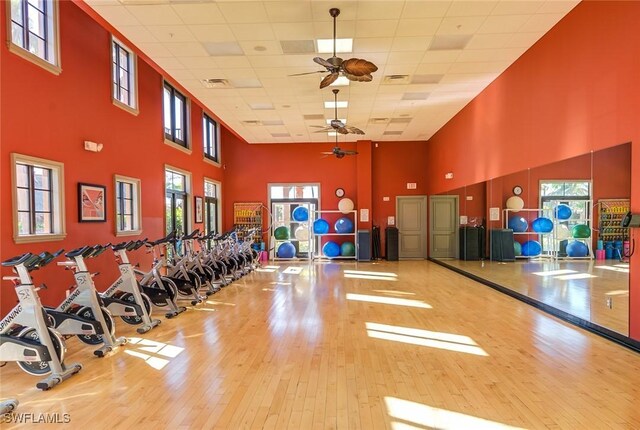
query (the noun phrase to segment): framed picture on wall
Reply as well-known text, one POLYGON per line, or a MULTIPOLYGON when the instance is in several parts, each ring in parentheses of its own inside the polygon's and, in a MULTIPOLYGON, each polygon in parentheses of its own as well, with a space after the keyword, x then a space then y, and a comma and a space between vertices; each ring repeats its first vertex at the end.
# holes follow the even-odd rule
POLYGON ((106 187, 101 185, 88 184, 84 183, 78 183, 78 190, 79 222, 106 222, 106 187))
POLYGON ((195 223, 202 223, 203 221, 203 198, 199 196, 195 196, 195 223))

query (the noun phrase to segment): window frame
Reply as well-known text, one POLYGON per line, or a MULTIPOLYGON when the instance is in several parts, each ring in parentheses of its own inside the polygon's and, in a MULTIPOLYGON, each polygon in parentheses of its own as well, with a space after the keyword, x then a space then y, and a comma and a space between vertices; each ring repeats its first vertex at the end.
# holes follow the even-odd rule
POLYGON ((116 236, 131 236, 141 234, 143 230, 142 226, 141 189, 141 180, 139 179, 116 174, 114 177, 114 198, 115 202, 114 207, 114 228, 116 236), (120 187, 120 183, 132 185, 132 211, 133 209, 132 223, 134 228, 131 230, 124 230, 121 228, 120 221, 118 217, 118 210, 121 205, 118 196, 118 191, 120 187))
POLYGON ((218 122, 213 119, 211 115, 210 115, 203 111, 203 147, 204 161, 219 167, 221 166, 220 155, 220 127, 218 122), (214 136, 210 136, 208 124, 214 124, 214 136), (212 149, 215 155, 209 154, 212 149))
MULTIPOLYGON (((45 21, 45 48, 53 51, 50 56, 50 61, 31 52, 26 48, 14 42, 12 32, 12 25, 11 0, 6 2, 6 13, 7 43, 9 51, 32 63, 36 64, 54 75, 58 75, 62 72, 60 51, 59 20, 59 8, 58 1, 50 0, 43 0, 46 6, 44 11, 45 21)), ((26 0, 21 0, 21 4, 28 8, 28 4, 26 0)))
POLYGON ((211 179, 205 176, 203 181, 205 193, 204 191, 204 210, 203 227, 204 231, 208 233, 209 226, 207 213, 208 204, 211 203, 215 204, 216 210, 215 219, 216 223, 215 228, 216 233, 219 233, 221 231, 222 219, 222 208, 221 202, 222 186, 221 182, 211 179), (206 193, 206 184, 209 183, 215 186, 215 196, 208 196, 206 193))
POLYGON ((11 160, 12 190, 12 197, 13 237, 16 244, 41 242, 56 241, 63 240, 66 236, 64 181, 64 164, 59 162, 35 157, 17 153, 11 153, 11 160), (50 181, 51 185, 50 198, 52 219, 51 224, 52 232, 41 234, 20 234, 19 228, 18 194, 17 167, 18 164, 33 166, 52 170, 50 181))
MULTIPOLYGON (((193 222, 191 214, 194 213, 193 201, 192 197, 191 189, 192 174, 190 172, 165 163, 163 172, 164 178, 164 186, 163 190, 164 194, 163 200, 170 194, 179 194, 184 197, 185 205, 185 213, 184 218, 185 234, 190 233, 193 227, 193 222), (184 187, 184 191, 172 190, 167 187, 166 176, 167 170, 177 174, 183 175, 185 179, 184 187)), ((168 227, 167 224, 166 211, 165 209, 164 218, 165 233, 168 227)), ((166 199, 165 204, 166 206, 166 199)))
POLYGON ((165 145, 166 144, 189 154, 192 153, 191 147, 190 118, 190 99, 180 91, 176 89, 174 85, 163 79, 162 98, 162 104, 163 106, 162 113, 163 133, 165 145), (178 139, 175 137, 176 131, 176 112, 175 101, 176 97, 182 99, 183 105, 182 110, 182 114, 184 134, 184 139, 178 139), (171 114, 170 134, 166 132, 165 115, 165 90, 168 90, 170 94, 170 105, 169 109, 171 114))
POLYGON ((127 46, 111 34, 110 48, 111 58, 111 87, 112 103, 116 106, 134 115, 139 115, 138 102, 138 92, 137 59, 137 55, 127 46), (120 75, 115 73, 116 66, 119 68, 118 56, 114 58, 117 53, 114 53, 114 47, 117 47, 116 51, 122 50, 128 54, 129 63, 127 73, 129 89, 129 104, 121 101, 118 97, 115 86, 121 87, 120 83, 115 81, 115 77, 120 75))

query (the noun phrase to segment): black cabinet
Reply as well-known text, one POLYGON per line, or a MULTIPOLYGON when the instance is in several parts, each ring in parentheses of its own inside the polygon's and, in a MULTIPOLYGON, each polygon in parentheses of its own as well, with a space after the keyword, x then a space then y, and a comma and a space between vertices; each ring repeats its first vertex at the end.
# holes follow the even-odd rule
POLYGON ((484 258, 485 240, 485 231, 484 227, 460 226, 459 242, 460 258, 462 260, 479 260, 484 258))
POLYGON ((515 261, 514 243, 513 230, 507 229, 492 229, 490 232, 490 242, 491 240, 490 249, 490 259, 494 261, 507 262, 511 262, 515 261))
POLYGON ((385 230, 385 253, 387 261, 398 261, 399 257, 399 230, 395 227, 387 227, 385 230))

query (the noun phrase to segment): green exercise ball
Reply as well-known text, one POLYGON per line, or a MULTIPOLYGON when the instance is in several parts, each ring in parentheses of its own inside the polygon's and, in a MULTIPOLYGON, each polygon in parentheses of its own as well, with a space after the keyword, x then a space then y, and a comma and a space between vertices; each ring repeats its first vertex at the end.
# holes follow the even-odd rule
POLYGON ((589 238, 591 234, 591 230, 589 226, 585 224, 579 224, 572 227, 572 237, 575 238, 589 238))
POLYGON ((274 236, 276 240, 288 240, 289 238, 289 231, 287 227, 285 226, 279 226, 281 227, 277 227, 274 231, 274 236))
POLYGON ((514 252, 515 256, 522 256, 522 245, 518 241, 514 241, 514 252))
POLYGON ((343 256, 355 256, 355 247, 354 243, 350 242, 343 242, 341 246, 341 250, 340 255, 343 256))

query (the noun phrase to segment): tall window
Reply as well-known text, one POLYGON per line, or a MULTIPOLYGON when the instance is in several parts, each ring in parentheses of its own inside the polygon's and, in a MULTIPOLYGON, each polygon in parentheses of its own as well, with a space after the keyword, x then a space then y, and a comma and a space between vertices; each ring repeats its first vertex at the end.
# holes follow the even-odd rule
POLYGON ((135 63, 135 56, 132 51, 127 48, 120 42, 116 39, 112 37, 112 96, 115 104, 128 110, 132 110, 136 113, 137 104, 135 63))
POLYGON ((171 85, 165 82, 164 87, 163 110, 164 108, 164 129, 165 139, 175 143, 186 148, 187 144, 186 121, 187 117, 187 101, 186 97, 173 88, 171 85))
POLYGON ((14 238, 17 243, 45 240, 55 240, 64 238, 63 185, 63 164, 18 154, 12 154, 12 161, 14 173, 14 238))
POLYGON ((217 123, 207 115, 205 113, 203 116, 203 133, 204 153, 205 157, 219 163, 218 129, 217 123))
POLYGON ((179 234, 186 233, 187 227, 187 185, 188 187, 186 174, 168 169, 165 172, 166 195, 165 202, 166 224, 166 230, 167 234, 175 230, 179 234))
POLYGON ((132 178, 116 175, 115 180, 115 187, 116 227, 116 235, 126 235, 139 234, 141 231, 140 186, 140 180, 132 178))
POLYGON ((205 203, 204 213, 205 217, 205 233, 214 232, 218 233, 218 198, 219 184, 210 180, 205 179, 204 185, 205 195, 204 203, 205 203))
POLYGON ((10 0, 10 41, 9 48, 15 53, 56 73, 60 73, 57 48, 57 7, 54 1, 50 0, 10 0))

